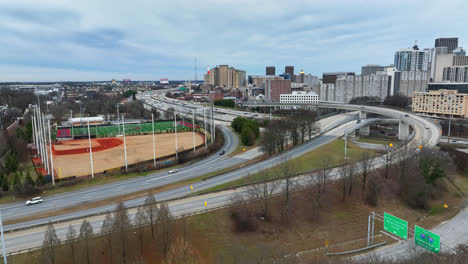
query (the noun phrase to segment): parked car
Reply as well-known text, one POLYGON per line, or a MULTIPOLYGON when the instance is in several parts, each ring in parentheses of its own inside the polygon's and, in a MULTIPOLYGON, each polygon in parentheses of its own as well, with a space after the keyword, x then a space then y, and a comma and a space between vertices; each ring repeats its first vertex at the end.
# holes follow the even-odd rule
POLYGON ((169 170, 169 174, 177 173, 178 172, 177 169, 171 169, 173 170, 169 170))
POLYGON ((35 197, 30 200, 26 201, 26 205, 32 205, 40 203, 44 202, 42 201, 44 200, 40 197, 35 197))

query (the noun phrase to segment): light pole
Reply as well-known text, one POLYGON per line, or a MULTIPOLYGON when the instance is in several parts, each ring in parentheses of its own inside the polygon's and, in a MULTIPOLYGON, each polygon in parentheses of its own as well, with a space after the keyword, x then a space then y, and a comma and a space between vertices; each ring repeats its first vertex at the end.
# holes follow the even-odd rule
POLYGON ((450 141, 451 124, 451 121, 453 117, 453 102, 454 96, 452 95, 448 96, 450 97, 450 110, 449 123, 448 132, 447 143, 451 142, 450 141))
POLYGON ((55 184, 54 173, 53 159, 52 146, 51 136, 50 125, 50 118, 48 121, 48 129, 49 139, 50 157, 50 165, 52 179, 52 183, 53 185, 55 184))
POLYGON ((175 146, 176 160, 178 160, 178 148, 177 133, 177 122, 176 118, 177 114, 175 110, 174 112, 174 120, 175 136, 175 146))
POLYGON ((91 173, 93 179, 94 177, 93 163, 92 152, 91 139, 90 135, 90 131, 89 120, 87 123, 88 133, 89 145, 90 161, 91 173))
POLYGON ((5 264, 9 263, 7 261, 7 254, 5 244, 3 228, 3 224, 1 214, 1 209, 0 211, 0 228, 1 234, 2 250, 4 262, 4 264, 5 264))
POLYGON ((119 104, 116 105, 117 109, 117 118, 118 132, 120 135, 120 124, 119 109, 119 104))
POLYGON ((194 153, 196 150, 195 135, 195 109, 193 109, 193 121, 192 119, 193 123, 192 121, 193 131, 193 149, 194 153))
POLYGON ((72 140, 74 140, 73 124, 73 110, 70 110, 70 112, 71 120, 70 118, 71 124, 71 132, 72 140))
POLYGON ((154 162, 153 166, 156 167, 156 160, 155 145, 155 141, 154 126, 154 116, 152 112, 152 129, 153 145, 153 160, 154 162))
POLYGON ((205 143, 205 147, 207 150, 207 139, 206 124, 206 118, 205 107, 203 107, 203 117, 204 129, 205 141, 204 139, 205 143))
POLYGON ((386 173, 385 177, 387 180, 388 176, 388 169, 390 160, 389 153, 389 149, 393 147, 393 145, 391 142, 390 144, 386 146, 386 173))
POLYGON ((124 144, 124 152, 125 166, 126 172, 128 172, 128 168, 127 155, 126 144, 125 129, 125 125, 124 114, 122 117, 123 132, 124 144))

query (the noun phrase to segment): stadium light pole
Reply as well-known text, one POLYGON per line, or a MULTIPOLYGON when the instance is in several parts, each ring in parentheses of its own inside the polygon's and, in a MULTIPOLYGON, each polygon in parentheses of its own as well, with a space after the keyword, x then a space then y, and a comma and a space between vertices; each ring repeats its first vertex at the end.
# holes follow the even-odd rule
POLYGON ((35 145, 37 149, 37 143, 36 138, 37 140, 37 135, 35 129, 35 112, 34 110, 32 117, 32 124, 33 138, 33 142, 35 145))
POLYGON ((117 118, 118 132, 120 135, 120 124, 119 109, 119 103, 116 105, 117 109, 117 118))
POLYGON ((94 177, 93 163, 92 152, 91 140, 90 133, 89 119, 87 123, 88 131, 89 147, 90 159, 90 161, 91 173, 93 179, 94 177))
POLYGON ((211 120, 210 124, 211 122, 211 143, 215 142, 214 141, 214 134, 213 130, 214 126, 214 110, 212 105, 210 113, 211 120))
POLYGON ((70 110, 70 114, 71 118, 70 120, 71 124, 71 132, 72 140, 74 140, 73 124, 73 110, 70 110))
POLYGON ((47 146, 47 136, 46 127, 45 118, 45 114, 43 114, 42 120, 43 124, 42 129, 43 129, 44 141, 44 146, 45 152, 44 150, 45 156, 45 162, 47 170, 47 171, 50 175, 49 153, 48 155, 47 146))
POLYGON ((33 112, 31 116, 32 128, 32 134, 33 142, 35 145, 36 140, 35 142, 36 137, 34 129, 34 122, 35 124, 34 118, 34 114, 33 112))
POLYGON ((0 228, 1 234, 2 250, 3 256, 4 262, 3 260, 4 264, 5 264, 9 263, 7 261, 7 254, 5 244, 3 228, 3 224, 1 214, 1 209, 0 212, 0 228))
POLYGON ((37 130, 39 137, 38 143, 38 147, 40 150, 40 155, 42 163, 43 164, 44 164, 44 160, 43 156, 44 156, 42 145, 42 135, 40 127, 41 127, 41 118, 40 103, 39 98, 38 96, 38 101, 37 118, 37 130))
POLYGON ((175 136, 175 146, 176 160, 178 160, 178 148, 177 133, 177 122, 176 118, 177 114, 175 110, 174 112, 174 120, 175 136))
POLYGON ((205 147, 207 150, 207 140, 206 125, 206 116, 205 107, 203 107, 203 115, 204 129, 205 141, 204 139, 205 143, 205 147))
POLYGON ((53 160, 52 145, 51 136, 50 123, 50 119, 48 119, 48 128, 49 140, 50 158, 51 172, 52 180, 52 184, 55 185, 54 172, 53 160))
POLYGON ((128 167, 127 156, 126 145, 125 128, 125 124, 124 115, 122 115, 123 134, 124 142, 124 151, 125 167, 127 173, 128 171, 128 167))
POLYGON ((195 136, 195 109, 193 109, 193 121, 192 119, 193 123, 192 121, 193 125, 192 123, 193 127, 193 149, 195 153, 196 149, 195 136))
POLYGON ((152 114, 152 130, 153 146, 153 159, 154 163, 153 166, 156 167, 156 159, 155 146, 155 142, 154 125, 154 115, 152 112, 151 116, 152 114))

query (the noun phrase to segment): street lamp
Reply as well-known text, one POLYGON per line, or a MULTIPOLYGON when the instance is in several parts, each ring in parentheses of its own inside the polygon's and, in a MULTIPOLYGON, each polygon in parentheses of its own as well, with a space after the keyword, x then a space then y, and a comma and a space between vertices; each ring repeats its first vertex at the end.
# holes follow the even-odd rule
POLYGON ((389 151, 391 147, 392 149, 393 145, 391 142, 389 145, 386 145, 386 173, 385 177, 387 180, 388 176, 388 172, 389 162, 391 161, 391 157, 389 157, 389 151))

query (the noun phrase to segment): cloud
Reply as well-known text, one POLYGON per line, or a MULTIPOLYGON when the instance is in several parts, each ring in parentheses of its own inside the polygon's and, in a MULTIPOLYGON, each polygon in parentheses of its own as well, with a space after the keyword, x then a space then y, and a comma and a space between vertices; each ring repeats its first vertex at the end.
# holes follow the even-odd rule
POLYGON ((360 71, 360 66, 369 63, 392 64, 394 50, 412 46, 415 40, 423 47, 432 47, 435 37, 458 36, 462 45, 468 34, 463 25, 468 25, 467 8, 464 0, 450 0, 442 2, 437 0, 395 1, 348 0, 320 1, 253 1, 241 0, 173 1, 63 0, 17 0, 0 2, 0 67, 9 70, 0 74, 0 81, 11 80, 67 80, 101 80, 124 76, 138 78, 160 78, 187 79, 193 77, 194 60, 197 56, 200 80, 207 65, 228 64, 246 70, 248 74, 262 74, 266 65, 276 65, 280 72, 285 65, 293 65, 310 73, 318 75, 327 71, 360 71))

